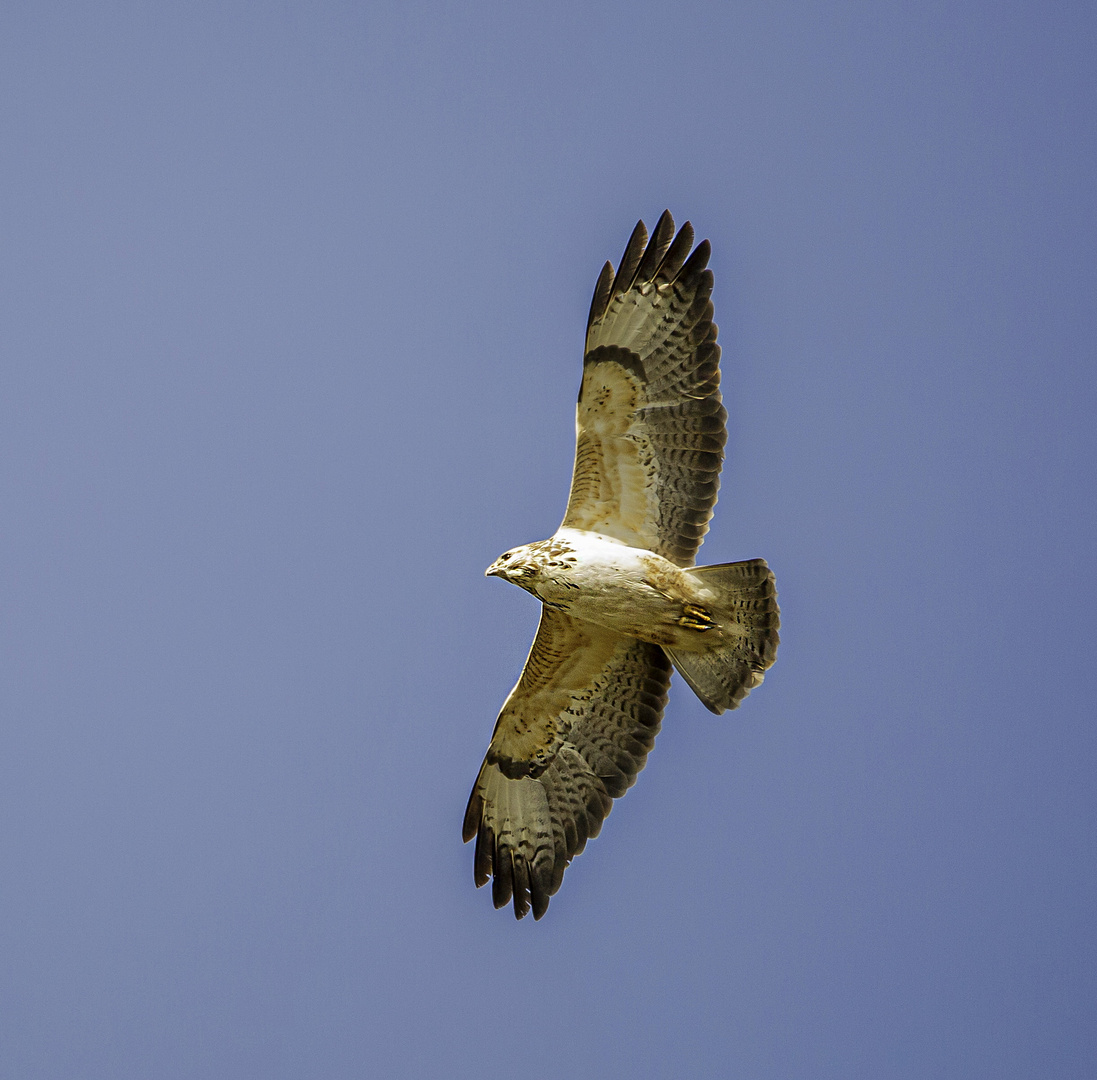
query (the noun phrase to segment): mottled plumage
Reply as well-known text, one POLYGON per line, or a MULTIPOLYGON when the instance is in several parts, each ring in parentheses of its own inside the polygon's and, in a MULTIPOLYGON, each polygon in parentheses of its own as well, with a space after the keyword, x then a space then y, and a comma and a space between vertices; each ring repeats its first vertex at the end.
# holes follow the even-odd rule
POLYGON ((540 625, 520 679, 504 704, 464 817, 464 840, 476 839, 474 870, 478 887, 492 878, 495 907, 512 902, 516 916, 544 914, 569 862, 599 830, 615 799, 633 783, 655 741, 665 706, 672 665, 714 713, 736 707, 776 658, 779 616, 773 576, 762 559, 707 567, 692 565, 715 506, 726 437, 726 412, 722 404, 707 240, 693 249, 693 230, 687 222, 676 236, 670 212, 664 212, 649 242, 642 221, 635 228, 616 273, 608 262, 597 284, 591 308, 576 420, 577 447, 571 492, 562 526, 552 538, 505 552, 486 572, 524 587, 544 603, 540 625))

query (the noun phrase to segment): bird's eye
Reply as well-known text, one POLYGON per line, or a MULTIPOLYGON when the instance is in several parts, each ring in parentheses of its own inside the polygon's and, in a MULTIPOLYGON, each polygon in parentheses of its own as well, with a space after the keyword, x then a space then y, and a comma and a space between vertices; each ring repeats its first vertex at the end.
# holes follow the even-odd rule
POLYGON ((508 552, 500 556, 500 561, 506 561, 510 559, 511 553, 508 552))

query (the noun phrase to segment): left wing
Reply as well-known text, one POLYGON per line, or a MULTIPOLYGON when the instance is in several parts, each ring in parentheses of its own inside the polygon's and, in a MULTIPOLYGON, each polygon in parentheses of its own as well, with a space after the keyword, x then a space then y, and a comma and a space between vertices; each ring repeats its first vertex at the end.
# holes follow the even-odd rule
POLYGON ((661 649, 546 608, 520 680, 506 700, 466 810, 462 837, 466 842, 475 837, 474 877, 478 888, 493 878, 493 901, 496 909, 512 901, 517 919, 532 909, 536 920, 544 914, 570 860, 582 851, 588 838, 597 836, 614 800, 625 792, 643 766, 659 729, 670 680, 670 664, 661 649))
POLYGON ((726 416, 719 390, 719 349, 711 299, 713 275, 706 267, 710 249, 705 240, 690 254, 695 233, 687 222, 675 237, 673 218, 664 211, 648 244, 644 222, 638 222, 616 272, 607 262, 597 284, 589 317, 583 376, 577 409, 577 444, 572 486, 563 526, 601 533, 659 554, 682 566, 692 565, 715 506, 726 437, 726 416))

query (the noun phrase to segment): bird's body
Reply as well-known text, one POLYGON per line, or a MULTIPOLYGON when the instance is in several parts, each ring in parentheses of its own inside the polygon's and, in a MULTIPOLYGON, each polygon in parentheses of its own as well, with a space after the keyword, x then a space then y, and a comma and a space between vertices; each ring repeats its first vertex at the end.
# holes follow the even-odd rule
POLYGON ((552 538, 513 549, 490 566, 486 574, 505 578, 532 593, 548 608, 637 639, 668 648, 693 652, 704 651, 725 640, 731 630, 714 623, 708 607, 717 599, 715 591, 697 577, 654 552, 629 546, 608 536, 562 527, 552 538))
POLYGON ((542 917, 571 860, 599 830, 615 799, 635 781, 658 734, 673 666, 713 713, 737 707, 776 659, 779 617, 773 576, 763 559, 701 567, 693 564, 715 505, 726 434, 711 291, 707 240, 691 251, 694 232, 688 223, 675 235, 670 213, 664 213, 649 241, 642 222, 635 228, 616 274, 607 262, 597 284, 591 308, 576 419, 577 443, 571 492, 561 528, 550 538, 509 550, 486 571, 519 585, 542 600, 541 623, 519 681, 505 702, 466 811, 463 838, 476 840, 474 874, 477 886, 492 880, 495 907, 512 902, 516 916, 542 917))

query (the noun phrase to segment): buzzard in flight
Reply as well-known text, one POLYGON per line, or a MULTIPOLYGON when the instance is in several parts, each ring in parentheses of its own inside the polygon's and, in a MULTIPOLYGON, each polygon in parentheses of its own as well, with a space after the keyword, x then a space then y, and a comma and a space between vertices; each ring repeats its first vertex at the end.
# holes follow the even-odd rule
POLYGON ((697 568, 693 563, 717 500, 727 418, 720 394, 708 240, 693 248, 694 231, 688 222, 676 235, 670 212, 663 213, 649 242, 644 222, 637 223, 616 272, 606 263, 592 298, 576 421, 577 445, 570 497, 562 525, 553 537, 506 551, 485 572, 509 580, 543 601, 540 625, 521 676, 503 706, 464 817, 463 840, 475 839, 474 874, 477 887, 491 879, 495 908, 512 902, 516 918, 543 916, 568 864, 598 832, 613 803, 634 782, 653 746, 666 701, 672 665, 710 711, 736 708, 776 659, 779 617, 774 578, 763 559, 697 568))

